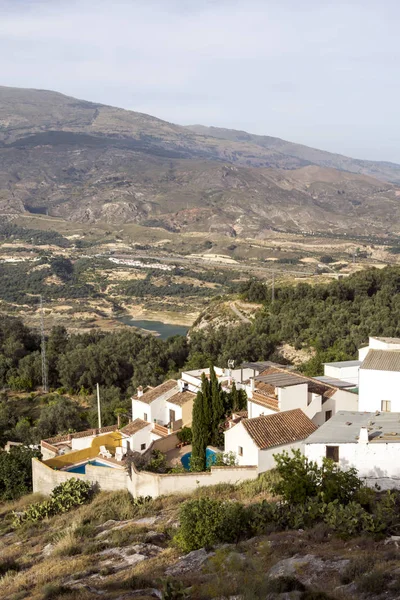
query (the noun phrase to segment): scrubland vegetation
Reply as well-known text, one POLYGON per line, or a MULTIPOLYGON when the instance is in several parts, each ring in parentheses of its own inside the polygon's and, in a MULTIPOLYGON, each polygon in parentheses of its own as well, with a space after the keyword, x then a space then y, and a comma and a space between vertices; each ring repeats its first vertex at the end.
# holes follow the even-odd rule
POLYGON ((201 600, 239 596, 245 600, 282 599, 284 594, 296 592, 298 600, 345 600, 374 597, 381 593, 394 600, 400 588, 399 561, 395 547, 383 543, 388 534, 397 533, 400 514, 400 492, 383 492, 364 488, 354 471, 341 471, 329 460, 319 467, 297 454, 290 456, 284 454, 277 457, 277 468, 253 481, 199 488, 191 495, 175 495, 153 499, 134 499, 126 492, 87 494, 88 490, 79 489, 74 480, 53 491, 54 501, 28 495, 11 503, 0 505, 0 596, 14 600, 29 598, 35 600, 90 600, 101 595, 112 599, 129 597, 152 598, 154 589, 163 599, 197 598, 201 600), (57 503, 59 509, 40 516, 34 508, 50 502, 57 503), (139 562, 129 562, 136 552, 146 557, 139 562), (179 559, 189 551, 195 552, 180 566, 179 559), (203 560, 196 566, 189 561, 200 555, 203 560))

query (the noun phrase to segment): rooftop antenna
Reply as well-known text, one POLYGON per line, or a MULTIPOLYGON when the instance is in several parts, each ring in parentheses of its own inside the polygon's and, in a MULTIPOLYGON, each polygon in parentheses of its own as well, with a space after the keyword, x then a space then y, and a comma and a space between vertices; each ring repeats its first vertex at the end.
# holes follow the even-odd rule
POLYGON ((46 394, 48 391, 48 376, 47 371, 46 350, 46 346, 44 326, 44 319, 43 302, 42 295, 40 295, 40 313, 41 335, 41 350, 42 372, 42 384, 43 390, 46 394))

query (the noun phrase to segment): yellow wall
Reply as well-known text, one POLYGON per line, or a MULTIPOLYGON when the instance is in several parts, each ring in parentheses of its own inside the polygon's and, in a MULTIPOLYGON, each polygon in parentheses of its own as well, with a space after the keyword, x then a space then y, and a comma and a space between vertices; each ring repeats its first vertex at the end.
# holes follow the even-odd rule
POLYGON ((104 446, 113 454, 115 454, 115 448, 122 446, 122 434, 119 432, 112 432, 100 435, 94 438, 90 447, 80 450, 73 451, 60 456, 43 461, 43 463, 50 467, 60 469, 86 460, 93 459, 99 455, 100 446, 104 446))

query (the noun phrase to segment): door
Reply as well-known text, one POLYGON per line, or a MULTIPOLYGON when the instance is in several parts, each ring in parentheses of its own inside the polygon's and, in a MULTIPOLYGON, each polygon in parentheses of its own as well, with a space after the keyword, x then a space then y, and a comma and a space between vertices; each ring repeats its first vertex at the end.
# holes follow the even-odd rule
POLYGON ((172 423, 176 420, 175 417, 175 411, 171 409, 169 411, 169 422, 172 423))

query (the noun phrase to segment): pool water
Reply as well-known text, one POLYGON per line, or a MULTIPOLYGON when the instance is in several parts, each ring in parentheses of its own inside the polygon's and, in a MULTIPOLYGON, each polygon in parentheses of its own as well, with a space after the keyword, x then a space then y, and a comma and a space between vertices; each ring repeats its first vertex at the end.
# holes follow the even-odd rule
MULTIPOLYGON (((216 462, 216 452, 208 448, 206 450, 206 458, 207 466, 212 465, 216 462)), ((184 468, 189 471, 190 470, 190 466, 191 452, 190 452, 188 453, 187 453, 181 457, 181 462, 184 468)))
POLYGON ((86 473, 86 465, 88 464, 100 467, 113 468, 108 465, 96 460, 92 460, 80 465, 69 467, 71 468, 65 469, 69 472, 84 474, 86 473))

